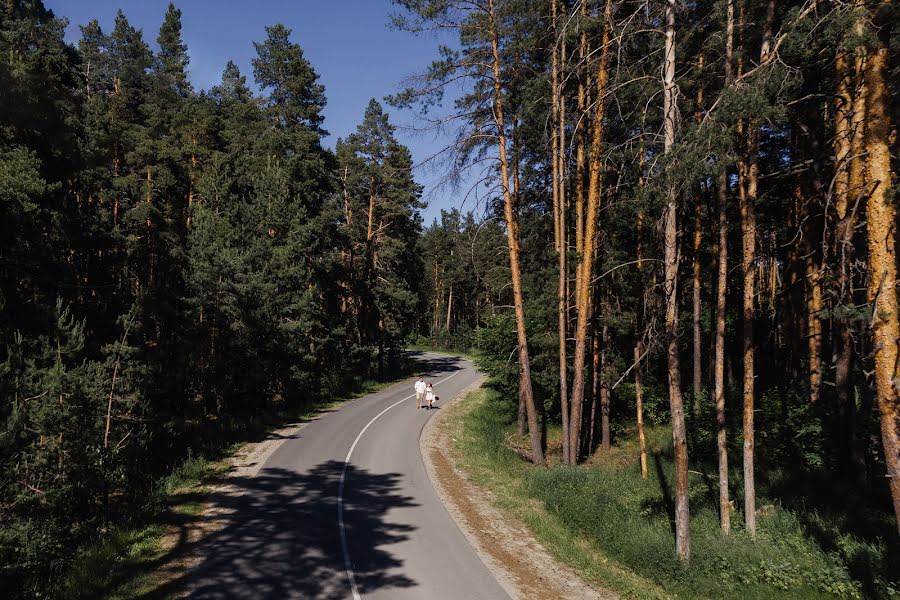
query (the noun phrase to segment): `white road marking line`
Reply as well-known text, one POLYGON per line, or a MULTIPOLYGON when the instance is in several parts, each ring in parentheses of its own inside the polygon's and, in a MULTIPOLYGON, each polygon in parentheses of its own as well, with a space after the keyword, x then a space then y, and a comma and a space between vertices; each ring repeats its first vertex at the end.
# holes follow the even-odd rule
MULTIPOLYGON (((353 600, 361 600, 361 596, 357 587, 350 558, 343 515, 343 493, 345 482, 346 471, 354 449, 366 431, 377 419, 390 410, 405 401, 414 398, 415 393, 394 403, 383 410, 370 420, 357 435, 347 453, 340 476, 337 500, 337 514, 341 545, 345 569, 350 584, 353 600)), ((448 380, 461 372, 460 370, 437 382, 439 384, 448 380)))

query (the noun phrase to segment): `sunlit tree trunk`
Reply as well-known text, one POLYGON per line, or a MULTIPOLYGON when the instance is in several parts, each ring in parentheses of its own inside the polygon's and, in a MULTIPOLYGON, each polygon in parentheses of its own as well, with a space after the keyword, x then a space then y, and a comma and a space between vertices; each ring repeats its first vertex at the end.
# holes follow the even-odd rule
MULTIPOLYGON (((866 195, 865 158, 866 99, 865 71, 866 51, 864 46, 859 46, 854 59, 855 75, 852 88, 848 89, 848 78, 846 60, 841 61, 839 56, 837 67, 844 67, 844 73, 838 72, 838 104, 852 92, 849 131, 845 131, 847 115, 836 111, 836 143, 846 146, 846 138, 849 133, 849 147, 844 154, 842 163, 837 163, 840 170, 835 177, 835 265, 838 271, 835 277, 835 289, 833 294, 836 307, 847 308, 854 304, 852 265, 855 261, 855 246, 853 242, 856 226, 857 210, 866 195), (842 139, 838 142, 839 133, 842 139)), ((843 434, 846 445, 843 449, 842 458, 849 461, 853 437, 854 399, 852 389, 852 373, 855 350, 855 344, 850 322, 842 311, 838 311, 835 321, 837 332, 835 343, 835 389, 838 406, 838 425, 843 434)), ((859 19, 855 25, 856 33, 861 36, 864 32, 864 25, 859 19)))
POLYGON ((583 245, 584 207, 584 185, 585 149, 587 138, 589 116, 587 112, 587 93, 589 85, 589 71, 587 63, 590 50, 587 33, 588 1, 582 1, 581 6, 579 57, 579 71, 577 97, 576 162, 575 185, 575 247, 580 249, 583 245))
POLYGON ((867 125, 865 139, 867 154, 867 170, 871 186, 867 202, 868 265, 868 297, 873 309, 872 326, 876 392, 881 420, 882 442, 898 533, 900 531, 900 374, 898 370, 898 345, 900 341, 900 326, 898 320, 896 234, 898 219, 896 207, 889 194, 892 184, 890 145, 890 94, 887 80, 889 72, 890 0, 881 0, 874 8, 873 23, 880 28, 877 39, 866 60, 865 71, 867 125))
POLYGON ((605 96, 608 79, 609 43, 612 15, 612 0, 606 0, 599 63, 597 72, 595 110, 592 126, 591 145, 588 164, 589 180, 582 248, 579 254, 576 282, 576 299, 577 319, 575 335, 575 351, 573 363, 574 375, 570 408, 570 460, 573 464, 579 460, 578 450, 581 446, 581 427, 585 380, 585 358, 588 327, 591 315, 590 297, 596 224, 602 185, 602 154, 605 96))
POLYGON ((544 456, 541 437, 533 395, 522 289, 520 256, 518 232, 515 226, 516 218, 513 213, 513 200, 509 184, 509 166, 503 107, 502 83, 500 69, 499 36, 493 0, 488 0, 489 33, 491 38, 493 87, 494 94, 493 113, 496 127, 504 205, 504 211, 507 224, 507 237, 516 321, 520 374, 520 388, 526 409, 533 463, 540 465, 544 465, 544 456))
MULTIPOLYGON (((514 229, 514 236, 519 240, 519 208, 521 203, 519 170, 520 160, 518 128, 519 119, 518 114, 514 114, 512 126, 513 162, 513 188, 512 193, 514 222, 512 225, 514 229)), ((518 406, 517 415, 517 431, 520 436, 525 435, 527 420, 527 411, 525 403, 525 393, 524 395, 525 384, 520 381, 518 406)))
POLYGON ((453 286, 451 283, 449 290, 447 309, 446 316, 445 329, 448 333, 450 330, 452 309, 453 303, 453 286))
POLYGON ((552 78, 552 119, 554 126, 551 130, 552 189, 555 245, 558 262, 558 290, 557 299, 559 384, 562 424, 562 450, 564 463, 570 463, 570 449, 568 433, 569 403, 567 384, 567 289, 566 230, 563 162, 562 158, 564 138, 563 98, 559 81, 559 76, 561 57, 559 42, 561 35, 558 29, 557 1, 553 0, 551 4, 551 19, 554 37, 551 62, 552 78))

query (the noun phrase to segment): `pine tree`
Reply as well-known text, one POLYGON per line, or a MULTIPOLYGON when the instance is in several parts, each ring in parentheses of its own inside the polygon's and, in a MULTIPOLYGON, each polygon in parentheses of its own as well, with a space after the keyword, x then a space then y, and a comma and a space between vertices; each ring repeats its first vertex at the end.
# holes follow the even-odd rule
POLYGON ((343 197, 343 227, 346 238, 345 258, 348 280, 346 287, 358 331, 356 339, 376 347, 380 362, 385 350, 395 351, 414 328, 419 279, 414 275, 422 270, 416 249, 420 226, 416 210, 424 206, 419 200, 421 188, 413 179, 411 154, 394 138, 394 130, 380 104, 373 98, 367 107, 361 125, 345 140, 338 140, 336 150, 343 197))

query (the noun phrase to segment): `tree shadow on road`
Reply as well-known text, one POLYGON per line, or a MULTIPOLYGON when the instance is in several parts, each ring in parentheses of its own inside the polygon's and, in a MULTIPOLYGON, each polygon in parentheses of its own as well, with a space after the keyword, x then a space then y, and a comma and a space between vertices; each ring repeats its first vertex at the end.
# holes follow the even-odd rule
POLYGON ((435 377, 461 370, 463 359, 449 356, 441 356, 418 351, 410 351, 406 354, 411 358, 415 359, 420 369, 426 371, 426 377, 435 377))
MULTIPOLYGON (((192 598, 346 598, 351 590, 344 567, 337 522, 336 494, 343 463, 329 460, 306 473, 300 474, 282 469, 264 469, 254 478, 230 478, 225 488, 209 497, 210 505, 203 518, 207 532, 197 543, 184 542, 174 549, 193 564, 182 581, 172 581, 154 591, 153 597, 166 597, 184 591, 192 598)), ((401 474, 376 474, 348 465, 346 474, 345 523, 357 583, 364 593, 384 588, 404 588, 416 585, 415 581, 398 573, 403 563, 383 547, 405 540, 414 527, 386 522, 385 514, 395 508, 415 506, 412 498, 398 493, 401 474), (353 556, 354 542, 360 545, 359 556, 353 556)))

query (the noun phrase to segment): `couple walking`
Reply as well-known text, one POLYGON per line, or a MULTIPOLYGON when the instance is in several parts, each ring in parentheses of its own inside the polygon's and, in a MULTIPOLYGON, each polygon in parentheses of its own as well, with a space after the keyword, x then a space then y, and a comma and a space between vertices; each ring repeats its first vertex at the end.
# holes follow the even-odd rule
POLYGON ((424 407, 430 410, 433 406, 433 404, 437 398, 434 393, 433 386, 429 381, 427 384, 421 376, 415 383, 415 390, 417 409, 424 407))

